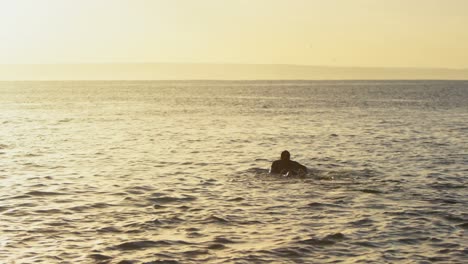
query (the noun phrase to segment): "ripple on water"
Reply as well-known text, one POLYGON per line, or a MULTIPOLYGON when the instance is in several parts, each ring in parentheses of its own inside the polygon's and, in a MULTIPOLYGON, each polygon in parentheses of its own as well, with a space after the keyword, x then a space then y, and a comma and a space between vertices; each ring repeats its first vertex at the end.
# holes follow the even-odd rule
POLYGON ((191 196, 186 195, 188 196, 179 197, 167 196, 156 197, 152 197, 148 198, 149 201, 160 204, 171 203, 189 202, 194 201, 198 198, 191 196))
POLYGON ((36 210, 33 212, 40 214, 61 214, 63 211, 59 209, 42 209, 40 210, 36 210))
POLYGON ((317 246, 329 246, 333 245, 339 241, 340 241, 346 238, 345 237, 342 233, 337 233, 329 235, 328 235, 320 239, 321 238, 311 238, 299 241, 296 243, 303 244, 317 246))
POLYGON ((138 250, 147 248, 162 247, 174 245, 191 245, 191 243, 185 241, 179 240, 142 240, 140 241, 125 242, 115 246, 111 247, 108 249, 115 250, 119 250, 123 251, 132 250, 138 250))
POLYGON ((119 233, 123 232, 119 229, 115 227, 111 226, 109 227, 105 227, 97 229, 96 231, 100 233, 119 233))
POLYGON ((386 193, 380 190, 376 189, 363 188, 365 189, 358 189, 356 190, 364 193, 375 194, 381 194, 386 193))
POLYGON ((366 217, 355 221, 349 222, 349 224, 359 227, 371 226, 373 225, 375 221, 371 219, 366 217))
POLYGON ((113 258, 111 257, 106 255, 100 254, 94 253, 96 254, 92 254, 88 255, 88 258, 90 258, 96 261, 109 261, 113 258))
POLYGON ((344 208, 344 206, 339 204, 326 203, 318 202, 313 202, 306 205, 310 208, 315 208, 319 209, 330 208, 344 208))
POLYGON ((136 250, 155 247, 166 246, 172 244, 168 242, 163 240, 161 241, 155 241, 147 240, 145 241, 140 241, 128 242, 122 243, 114 247, 109 248, 111 249, 124 250, 136 250))
POLYGON ((319 263, 360 262, 382 263, 419 262, 464 263, 468 252, 465 235, 468 229, 466 148, 467 82, 291 82, 241 82, 79 82, 0 84, 0 89, 10 86, 21 86, 1 95, 0 113, 5 129, 0 129, 0 157, 1 190, 0 199, 0 262, 10 263, 168 263, 319 263), (269 165, 284 148, 288 148, 297 160, 310 168, 307 177, 278 177, 268 174, 269 165), (411 103, 393 102, 395 98, 422 99, 411 103), (45 130, 52 123, 52 131, 45 130), (50 137, 43 132, 54 132, 50 137))
POLYGON ((312 252, 312 250, 306 247, 296 246, 290 246, 288 247, 284 247, 278 248, 268 251, 262 251, 265 253, 273 255, 279 257, 287 259, 293 259, 300 258, 304 257, 305 254, 312 252))
POLYGON ((213 215, 212 215, 207 218, 205 218, 202 222, 202 223, 207 224, 221 224, 226 225, 231 223, 231 221, 230 221, 225 218, 219 216, 213 215))
POLYGON ((146 262, 144 263, 147 264, 177 264, 181 263, 181 262, 174 260, 168 260, 165 259, 161 260, 157 260, 146 262))
POLYGON ((63 195, 67 195, 64 193, 57 192, 43 191, 32 191, 25 193, 25 195, 38 196, 50 196, 63 195))
MULTIPOLYGON (((83 212, 89 210, 98 209, 102 209, 110 207, 116 206, 116 205, 108 203, 100 202, 96 203, 92 203, 81 205, 73 206, 67 209, 76 212, 83 212)), ((74 201, 68 201, 71 203, 74 201)))
POLYGON ((226 200, 226 201, 233 202, 238 202, 243 201, 246 199, 242 197, 237 197, 235 198, 231 198, 226 200))

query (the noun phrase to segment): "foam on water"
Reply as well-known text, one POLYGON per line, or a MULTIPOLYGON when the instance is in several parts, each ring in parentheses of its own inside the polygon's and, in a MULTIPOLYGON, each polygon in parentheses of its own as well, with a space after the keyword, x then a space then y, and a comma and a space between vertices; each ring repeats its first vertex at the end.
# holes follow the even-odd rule
POLYGON ((465 263, 468 252, 466 233, 468 222, 468 147, 468 82, 332 81, 168 82, 2 82, 0 88, 0 263, 239 263, 372 262, 465 263), (287 148, 295 159, 310 168, 306 177, 282 177, 268 175, 269 164, 287 148))

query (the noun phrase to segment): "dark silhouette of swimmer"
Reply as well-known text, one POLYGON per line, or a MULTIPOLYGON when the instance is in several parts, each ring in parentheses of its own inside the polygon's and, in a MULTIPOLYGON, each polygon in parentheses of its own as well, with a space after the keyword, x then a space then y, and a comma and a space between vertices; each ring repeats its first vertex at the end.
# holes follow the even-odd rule
POLYGON ((299 163, 295 161, 290 160, 290 153, 286 150, 281 153, 281 159, 279 160, 274 161, 271 166, 270 172, 271 174, 276 173, 274 174, 293 175, 303 174, 307 173, 307 168, 299 163))

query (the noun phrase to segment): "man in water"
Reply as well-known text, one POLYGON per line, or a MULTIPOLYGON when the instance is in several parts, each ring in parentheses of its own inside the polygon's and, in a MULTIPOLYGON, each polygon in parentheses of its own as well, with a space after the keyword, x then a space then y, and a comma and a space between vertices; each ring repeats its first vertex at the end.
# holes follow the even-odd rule
POLYGON ((306 174, 307 172, 307 168, 299 163, 295 161, 290 160, 290 153, 286 150, 281 153, 281 159, 279 160, 274 161, 271 166, 270 172, 271 174, 276 173, 274 174, 291 175, 306 174))

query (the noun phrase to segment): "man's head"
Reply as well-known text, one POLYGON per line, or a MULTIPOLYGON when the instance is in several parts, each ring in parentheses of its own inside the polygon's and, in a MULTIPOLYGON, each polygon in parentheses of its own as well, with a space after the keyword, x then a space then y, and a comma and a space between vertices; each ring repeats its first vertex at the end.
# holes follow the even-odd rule
POLYGON ((282 152, 281 155, 281 160, 290 160, 290 153, 286 150, 282 152))

